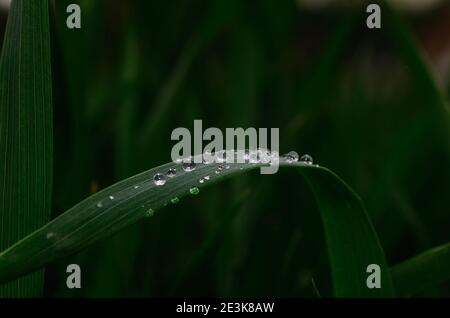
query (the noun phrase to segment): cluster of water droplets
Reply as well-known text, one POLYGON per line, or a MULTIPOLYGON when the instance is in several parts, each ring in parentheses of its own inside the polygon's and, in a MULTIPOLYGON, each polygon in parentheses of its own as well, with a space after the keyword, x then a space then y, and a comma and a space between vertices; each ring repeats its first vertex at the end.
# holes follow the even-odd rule
MULTIPOLYGON (((280 162, 293 163, 298 162, 309 165, 313 165, 313 159, 310 155, 305 154, 300 157, 297 152, 291 151, 280 157, 277 151, 273 151, 263 148, 259 148, 255 150, 223 151, 219 151, 215 153, 206 152, 202 157, 202 163, 206 165, 210 164, 214 162, 219 163, 214 173, 218 175, 224 171, 231 168, 230 161, 236 163, 265 164, 272 164, 280 162)), ((153 183, 157 186, 164 186, 169 179, 176 177, 178 172, 176 167, 171 167, 167 171, 156 173, 153 177, 153 183)), ((188 173, 194 171, 197 167, 193 157, 182 159, 176 161, 180 166, 183 171, 188 173)), ((150 217, 154 215, 154 209, 143 207, 145 216, 150 217)), ((196 185, 189 189, 189 193, 193 195, 199 194, 200 190, 196 185)), ((197 180, 201 185, 210 180, 210 176, 206 175, 197 180)), ((174 197, 167 202, 164 205, 179 203, 179 197, 174 197)), ((99 201, 96 206, 101 209, 104 205, 104 201, 99 201)), ((237 165, 234 167, 243 170, 244 165, 237 165)), ((111 201, 115 199, 114 195, 109 195, 108 198, 111 201)), ((137 190, 140 186, 134 184, 133 189, 137 190)))
POLYGON ((300 162, 304 164, 313 165, 313 159, 310 155, 306 154, 305 154, 300 157, 299 156, 297 152, 293 151, 291 151, 283 156, 284 159, 287 163, 300 162))
POLYGON ((203 183, 202 184, 206 181, 210 180, 210 176, 207 175, 207 176, 200 178, 199 183, 203 183))

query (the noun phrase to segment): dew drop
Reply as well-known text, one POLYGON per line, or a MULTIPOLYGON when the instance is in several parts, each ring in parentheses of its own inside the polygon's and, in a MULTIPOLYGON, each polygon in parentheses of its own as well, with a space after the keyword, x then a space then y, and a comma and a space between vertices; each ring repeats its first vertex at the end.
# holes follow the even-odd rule
POLYGON ((284 156, 285 158, 287 163, 297 162, 299 160, 299 156, 297 152, 293 151, 292 151, 288 153, 284 156))
POLYGON ((96 206, 99 208, 103 207, 103 206, 102 202, 98 202, 96 206))
POLYGON ((199 194, 200 191, 198 187, 191 187, 193 188, 189 188, 191 189, 189 190, 192 195, 196 195, 199 194))
POLYGON ((206 176, 204 177, 205 181, 206 181, 210 180, 210 176, 206 176))
POLYGON ((216 168, 218 169, 214 172, 217 174, 220 174, 224 169, 224 165, 222 164, 221 164, 216 168))
POLYGON ((313 163, 313 159, 310 155, 306 154, 304 155, 300 158, 300 160, 301 162, 307 164, 312 165, 313 163))
POLYGON ((205 181, 205 179, 204 178, 200 178, 199 183, 203 184, 205 181))
POLYGON ((152 217, 154 214, 154 210, 150 208, 145 212, 145 217, 152 217))
POLYGON ((159 173, 158 173, 154 175, 153 180, 155 185, 160 186, 164 185, 166 183, 167 179, 163 174, 159 173))
POLYGON ((174 204, 178 203, 179 202, 179 198, 177 197, 175 197, 171 199, 171 203, 174 204))
POLYGON ((109 198, 110 200, 114 200, 114 196, 110 195, 109 198))
POLYGON ((50 232, 46 234, 46 238, 49 239, 50 239, 55 236, 55 233, 51 232, 50 232))
POLYGON ((175 177, 177 172, 176 168, 171 168, 167 171, 166 176, 170 178, 175 177))
POLYGON ((184 162, 182 165, 182 169, 187 172, 191 172, 191 171, 195 170, 196 166, 197 165, 193 162, 184 162))
POLYGON ((137 189, 140 187, 136 185, 132 188, 137 189))

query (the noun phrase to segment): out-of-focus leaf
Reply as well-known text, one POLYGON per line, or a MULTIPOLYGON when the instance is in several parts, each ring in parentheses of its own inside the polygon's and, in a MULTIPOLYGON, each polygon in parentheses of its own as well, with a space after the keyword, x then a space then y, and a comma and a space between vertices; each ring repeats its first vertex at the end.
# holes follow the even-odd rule
POLYGON ((400 296, 410 296, 422 291, 427 288, 432 287, 450 280, 450 243, 436 247, 394 266, 391 270, 392 277, 396 293, 400 296))
MULTIPOLYGON (((10 246, 29 233, 46 223, 50 217, 50 209, 52 182, 52 98, 48 4, 47 0, 14 0, 11 5, 0 64, 0 248, 4 249, 10 246)), ((42 271, 0 287, 0 297, 38 296, 42 291, 43 283, 43 273, 42 271)))

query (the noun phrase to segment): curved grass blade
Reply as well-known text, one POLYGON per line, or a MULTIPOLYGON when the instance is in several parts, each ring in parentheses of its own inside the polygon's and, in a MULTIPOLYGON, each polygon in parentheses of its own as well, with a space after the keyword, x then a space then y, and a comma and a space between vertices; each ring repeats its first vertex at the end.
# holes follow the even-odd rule
MULTIPOLYGON (((11 4, 3 47, 0 66, 0 249, 5 249, 27 234, 49 221, 52 184, 52 98, 48 4, 48 0, 14 0, 11 4)), ((43 282, 43 273, 39 272, 22 279, 0 287, 0 297, 24 297, 37 296, 42 292, 43 282)))
MULTIPOLYGON (((174 198, 178 199, 191 193, 198 193, 197 189, 259 167, 264 164, 198 164, 195 170, 187 172, 182 169, 182 164, 168 163, 127 179, 89 197, 43 227, 0 254, 0 283, 13 279, 47 264, 56 259, 76 252, 134 222, 169 204, 174 198), (168 179, 163 186, 156 186, 152 179, 156 173, 166 174, 169 169, 177 169, 177 176, 168 179), (199 179, 209 175, 209 179, 200 184, 199 179)), ((321 213, 327 238, 335 295, 341 297, 365 297, 392 296, 390 275, 383 252, 369 219, 359 198, 341 179, 328 169, 297 162, 291 164, 281 159, 280 166, 295 168, 305 177, 315 193, 321 213), (366 285, 366 266, 373 263, 379 264, 383 272, 381 289, 368 289, 366 285)))
POLYGON ((425 252, 401 263, 393 267, 391 270, 392 277, 395 289, 399 296, 411 296, 426 289, 450 280, 450 243, 436 247, 425 252))

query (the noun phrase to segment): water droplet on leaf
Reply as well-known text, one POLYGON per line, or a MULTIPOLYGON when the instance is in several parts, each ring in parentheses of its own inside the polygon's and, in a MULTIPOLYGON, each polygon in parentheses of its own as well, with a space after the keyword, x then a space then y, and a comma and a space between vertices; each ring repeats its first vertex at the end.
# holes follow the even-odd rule
POLYGON ((310 155, 306 154, 304 155, 300 158, 300 160, 301 162, 307 164, 312 165, 313 163, 313 159, 310 155))
POLYGON ((171 168, 167 171, 166 176, 170 178, 171 178, 176 176, 177 170, 175 168, 171 168))
POLYGON ((197 165, 193 162, 184 162, 182 165, 183 170, 187 172, 191 172, 191 171, 195 170, 196 166, 197 165))
POLYGON ((192 195, 197 195, 200 191, 198 187, 191 187, 193 188, 189 188, 191 189, 189 190, 192 195))
POLYGON ((165 184, 167 180, 165 176, 163 174, 159 173, 158 173, 154 175, 153 180, 155 185, 160 186, 164 185, 165 184))
POLYGON ((297 162, 299 160, 299 156, 297 152, 293 151, 292 151, 288 153, 284 156, 285 158, 287 163, 297 162))

